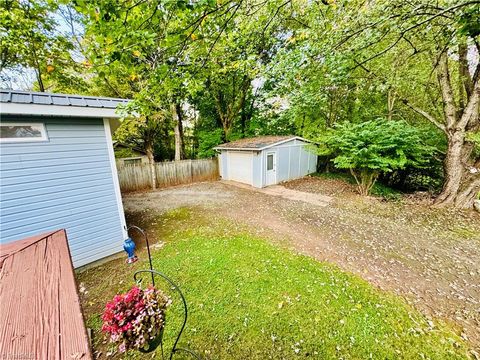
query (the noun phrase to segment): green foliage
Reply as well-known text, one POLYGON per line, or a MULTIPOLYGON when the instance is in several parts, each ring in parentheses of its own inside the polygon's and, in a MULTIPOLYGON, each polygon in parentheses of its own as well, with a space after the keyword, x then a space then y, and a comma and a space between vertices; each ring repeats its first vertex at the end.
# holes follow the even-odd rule
POLYGON ((430 149, 426 146, 421 144, 421 140, 417 130, 405 122, 399 121, 390 121, 383 119, 378 119, 357 123, 346 123, 340 124, 320 138, 320 155, 330 155, 336 168, 350 170, 357 182, 361 194, 368 195, 372 187, 381 173, 388 173, 399 169, 403 169, 408 165, 421 166, 424 162, 430 149))
POLYGON ((468 132, 466 138, 466 140, 474 144, 474 152, 478 155, 476 156, 480 156, 480 131, 476 131, 478 132, 468 132))
POLYGON ((480 36, 480 8, 477 3, 476 5, 472 4, 469 8, 468 6, 465 11, 461 15, 458 20, 458 24, 460 28, 460 33, 469 36, 473 38, 480 36))
POLYGON ((36 0, 16 1, 2 0, 0 4, 0 16, 2 20, 0 24, 1 41, 0 62, 0 70, 8 70, 2 72, 2 80, 6 83, 16 83, 23 74, 27 68, 35 72, 36 82, 34 87, 41 91, 73 92, 80 93, 87 91, 88 87, 84 76, 79 75, 86 70, 80 63, 74 60, 74 48, 73 39, 59 30, 59 20, 63 7, 57 1, 47 0, 36 0))
POLYGON ((135 151, 129 148, 125 148, 124 147, 120 148, 115 148, 114 151, 115 158, 124 158, 133 157, 136 155, 135 151))
POLYGON ((371 189, 371 194, 376 196, 380 196, 386 200, 400 200, 401 196, 401 193, 397 190, 391 188, 377 181, 373 186, 371 189))
POLYGON ((166 119, 166 113, 160 109, 151 108, 149 102, 143 103, 139 101, 129 103, 118 110, 124 117, 120 127, 116 131, 114 135, 114 139, 125 145, 137 148, 145 151, 151 162, 154 158, 154 150, 156 142, 160 135, 164 132, 164 128, 167 124, 166 119), (129 116, 130 112, 136 114, 135 116, 129 116), (139 114, 147 114, 142 116, 139 114))
POLYGON ((198 135, 199 139, 198 158, 205 158, 214 157, 216 154, 214 149, 212 148, 222 143, 222 135, 223 137, 222 129, 216 129, 213 131, 201 131, 198 135))
POLYGON ((52 34, 56 23, 49 14, 49 8, 55 6, 53 1, 11 1, 3 0, 0 7, 2 40, 1 63, 1 69, 6 68, 20 64, 30 66, 35 68, 40 65, 36 62, 42 62, 41 66, 46 66, 45 62, 49 54, 54 51, 59 39, 52 34), (31 56, 34 54, 38 55, 35 57, 31 56))
MULTIPOLYGON (((76 1, 76 8, 83 16, 86 29, 86 53, 89 63, 97 74, 96 84, 103 83, 105 92, 115 91, 116 96, 129 97, 142 104, 149 103, 146 109, 156 111, 141 114, 148 116, 159 110, 168 110, 172 102, 193 104, 200 112, 201 117, 198 121, 203 129, 217 133, 215 129, 222 128, 224 141, 253 134, 265 133, 265 131, 250 131, 252 121, 257 109, 255 89, 251 81, 261 76, 261 71, 272 58, 278 45, 282 41, 277 35, 285 30, 279 1, 272 1, 260 5, 247 2, 230 3, 201 1, 191 3, 177 2, 168 2, 159 6, 154 2, 140 2, 131 0, 124 2, 95 0, 90 2, 76 1), (211 128, 204 129, 207 122, 211 128)), ((210 138, 203 136, 192 141, 202 147, 202 157, 208 144, 200 145, 204 138, 209 144, 210 138)), ((169 143, 168 131, 161 135, 163 143, 169 143)), ((293 11, 285 9, 286 14, 293 11)))

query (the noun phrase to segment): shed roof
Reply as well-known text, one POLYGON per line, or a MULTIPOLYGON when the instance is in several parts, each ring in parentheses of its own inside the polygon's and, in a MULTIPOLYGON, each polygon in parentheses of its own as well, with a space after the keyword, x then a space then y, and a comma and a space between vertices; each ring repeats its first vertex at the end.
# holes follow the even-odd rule
POLYGON ((92 358, 77 291, 65 230, 60 230, 5 244, 0 244, 0 296, 3 304, 0 308, 0 335, 0 354, 23 355, 33 359, 78 359, 87 360, 92 358))
POLYGON ((115 114, 115 110, 119 104, 127 104, 130 100, 126 99, 65 94, 61 94, 41 92, 23 91, 4 89, 0 89, 0 101, 1 105, 0 110, 1 114, 7 114, 48 115, 71 116, 100 117, 120 117, 115 114))
POLYGON ((214 149, 223 150, 261 150, 283 143, 294 139, 298 139, 304 141, 308 141, 300 137, 292 135, 288 135, 284 136, 262 136, 251 138, 246 138, 222 144, 215 147, 214 149))

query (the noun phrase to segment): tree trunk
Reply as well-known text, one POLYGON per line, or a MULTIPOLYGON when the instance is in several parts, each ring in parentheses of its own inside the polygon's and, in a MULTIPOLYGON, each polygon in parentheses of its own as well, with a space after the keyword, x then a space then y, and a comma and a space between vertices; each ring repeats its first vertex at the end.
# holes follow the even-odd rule
POLYGON ((36 69, 35 71, 40 92, 45 92, 45 89, 42 77, 40 70, 41 69, 36 69))
POLYGON ((445 177, 442 191, 435 201, 436 204, 453 204, 460 188, 463 176, 462 151, 464 140, 464 136, 459 132, 455 132, 453 135, 449 136, 446 156, 444 162, 444 173, 445 177))
POLYGON ((45 89, 42 77, 41 69, 37 59, 35 50, 33 50, 33 54, 35 65, 35 73, 37 80, 40 92, 45 92, 45 89))
POLYGON ((223 130, 225 141, 230 141, 230 138, 231 128, 226 124, 223 125, 223 130))
POLYGON ((148 157, 150 169, 151 181, 152 189, 155 190, 156 188, 156 177, 155 164, 153 150, 153 145, 151 144, 147 144, 145 149, 147 157, 148 157))
POLYGON ((34 66, 34 69, 38 84, 40 92, 45 92, 45 89, 42 77, 42 74, 40 65, 35 48, 35 46, 33 40, 30 44, 30 46, 32 50, 32 54, 34 66))
POLYGON ((357 188, 360 195, 365 196, 370 195, 371 190, 375 184, 379 175, 378 173, 369 171, 361 170, 357 173, 354 169, 350 168, 350 173, 354 178, 357 184, 357 188))
POLYGON ((241 125, 241 132, 242 138, 244 138, 246 134, 246 122, 247 116, 246 112, 244 108, 242 108, 241 115, 240 123, 241 125))
POLYGON ((472 208, 474 205, 474 201, 478 195, 480 191, 480 177, 477 176, 469 185, 458 194, 455 200, 455 206, 459 208, 463 208, 468 209, 472 208))
POLYGON ((173 118, 175 125, 174 131, 175 135, 175 161, 181 160, 185 158, 184 147, 184 139, 182 119, 182 111, 180 103, 172 103, 171 110, 173 118))
MULTIPOLYGON (((473 132, 478 131, 480 118, 479 110, 480 94, 480 81, 476 71, 473 79, 470 78, 468 72, 462 71, 462 80, 463 86, 459 90, 462 95, 464 90, 467 98, 466 104, 460 94, 458 107, 456 103, 449 74, 448 55, 444 51, 439 60, 437 72, 442 95, 445 124, 444 131, 447 137, 447 150, 444 162, 444 172, 445 178, 442 191, 435 201, 436 206, 452 205, 459 208, 473 207, 473 200, 480 190, 480 186, 478 161, 472 159, 473 145, 466 139, 467 131, 473 132)), ((462 53, 466 50, 460 46, 460 66, 462 69, 462 53)), ((480 67, 480 61, 477 65, 477 71, 480 67)))
POLYGON ((391 89, 389 89, 387 95, 387 111, 388 115, 387 116, 389 121, 390 121, 394 118, 393 117, 394 106, 396 98, 394 91, 391 89))
POLYGON ((216 108, 221 124, 222 124, 223 134, 224 141, 229 141, 230 134, 233 120, 230 118, 231 112, 229 106, 230 105, 223 104, 223 96, 214 94, 216 108))

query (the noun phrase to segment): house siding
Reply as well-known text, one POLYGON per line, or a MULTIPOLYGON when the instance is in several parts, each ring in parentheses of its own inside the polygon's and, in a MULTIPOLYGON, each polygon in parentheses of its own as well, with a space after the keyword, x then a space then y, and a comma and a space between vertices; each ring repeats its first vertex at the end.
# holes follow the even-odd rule
POLYGON ((74 266, 78 267, 121 251, 123 242, 122 219, 118 206, 108 147, 103 119, 95 119, 39 117, 12 117, 2 116, 2 121, 19 122, 42 122, 46 126, 48 142, 0 143, 0 241, 4 243, 60 228, 66 229, 74 266))

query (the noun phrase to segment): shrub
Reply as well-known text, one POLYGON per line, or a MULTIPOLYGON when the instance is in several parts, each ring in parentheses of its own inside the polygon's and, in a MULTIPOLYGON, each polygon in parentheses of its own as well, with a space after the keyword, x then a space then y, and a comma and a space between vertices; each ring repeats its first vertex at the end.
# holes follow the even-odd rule
POLYGON ((112 301, 108 302, 102 317, 103 322, 102 331, 109 336, 110 342, 118 344, 120 353, 130 349, 140 349, 144 347, 158 336, 164 327, 165 317, 165 311, 171 300, 162 292, 152 287, 143 290, 135 286, 125 294, 115 295, 112 301))
POLYGON ((377 119, 359 123, 344 123, 329 131, 320 139, 320 154, 332 156, 332 160, 336 168, 349 169, 357 184, 360 194, 365 195, 369 194, 378 177, 382 173, 387 173, 404 168, 409 165, 420 167, 425 163, 431 149, 427 146, 423 145, 417 129, 402 121, 390 121, 383 119, 377 119))

